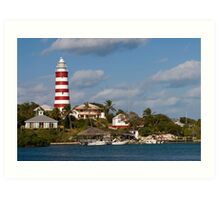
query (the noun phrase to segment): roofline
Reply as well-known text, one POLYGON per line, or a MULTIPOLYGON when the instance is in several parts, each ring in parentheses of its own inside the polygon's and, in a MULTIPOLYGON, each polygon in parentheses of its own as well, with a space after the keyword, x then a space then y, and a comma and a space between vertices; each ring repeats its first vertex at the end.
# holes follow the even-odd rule
POLYGON ((54 123, 59 122, 57 120, 53 121, 31 121, 27 120, 23 122, 34 122, 38 123, 40 122, 47 123, 51 123, 49 122, 54 123))

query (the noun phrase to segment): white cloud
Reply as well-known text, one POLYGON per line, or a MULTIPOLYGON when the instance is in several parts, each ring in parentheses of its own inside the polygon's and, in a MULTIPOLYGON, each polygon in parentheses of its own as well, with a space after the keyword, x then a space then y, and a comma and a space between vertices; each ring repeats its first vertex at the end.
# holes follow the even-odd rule
POLYGON ((174 68, 162 71, 160 71, 153 76, 152 76, 151 80, 155 82, 163 83, 167 83, 169 86, 174 87, 178 87, 186 85, 191 84, 194 82, 199 80, 201 75, 201 65, 199 61, 191 60, 178 65, 175 67, 174 68))
POLYGON ((72 104, 74 104, 81 103, 85 96, 85 93, 80 91, 70 91, 70 100, 72 104))
POLYGON ((148 107, 157 108, 155 107, 168 106, 173 106, 177 104, 179 100, 179 98, 175 97, 167 97, 169 98, 165 98, 149 99, 145 101, 147 102, 145 102, 148 107))
POLYGON ((111 88, 107 89, 103 89, 105 90, 99 92, 94 96, 92 98, 93 100, 97 100, 101 99, 102 100, 109 99, 118 100, 123 99, 127 99, 127 100, 132 97, 134 97, 140 93, 140 90, 137 88, 111 88))
POLYGON ((97 85, 101 81, 105 79, 105 75, 103 70, 79 70, 81 71, 76 71, 73 76, 71 80, 71 83, 75 86, 79 88, 83 88, 90 87, 97 85))
POLYGON ((185 96, 188 98, 200 98, 201 96, 201 87, 197 87, 193 88, 187 92, 185 96))
POLYGON ((18 95, 28 95, 28 93, 39 93, 44 92, 49 90, 47 89, 49 88, 45 87, 45 85, 41 83, 37 84, 32 84, 34 83, 30 84, 28 82, 25 86, 25 84, 21 86, 18 86, 18 95))
POLYGON ((136 38, 80 38, 74 39, 68 38, 64 38, 62 39, 58 39, 54 42, 52 44, 49 48, 46 49, 42 52, 43 54, 48 53, 52 51, 60 50, 64 51, 73 52, 80 54, 89 54, 91 53, 103 56, 113 52, 119 49, 131 49, 135 48, 144 43, 150 39, 136 38))
POLYGON ((18 103, 30 102, 32 101, 38 104, 46 104, 51 105, 53 104, 54 96, 54 88, 53 90, 48 86, 42 83, 37 84, 35 83, 23 83, 23 84, 18 86, 18 103))

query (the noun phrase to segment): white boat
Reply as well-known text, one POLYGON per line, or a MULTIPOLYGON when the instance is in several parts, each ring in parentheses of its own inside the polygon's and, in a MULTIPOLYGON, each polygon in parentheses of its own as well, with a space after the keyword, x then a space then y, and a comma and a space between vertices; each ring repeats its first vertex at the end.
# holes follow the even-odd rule
POLYGON ((91 142, 86 145, 92 146, 95 145, 106 145, 106 142, 104 141, 94 141, 96 142, 91 142))
POLYGON ((117 141, 113 142, 112 141, 112 145, 123 145, 128 143, 128 141, 124 140, 126 141, 121 141, 115 142, 117 141))
POLYGON ((151 140, 146 140, 145 143, 148 144, 157 144, 157 140, 153 139, 149 139, 151 140))

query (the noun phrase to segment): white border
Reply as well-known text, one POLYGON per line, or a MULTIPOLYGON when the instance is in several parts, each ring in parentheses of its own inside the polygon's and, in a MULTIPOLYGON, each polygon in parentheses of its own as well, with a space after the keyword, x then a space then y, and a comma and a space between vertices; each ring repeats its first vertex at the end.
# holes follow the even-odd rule
POLYGON ((209 178, 214 176, 214 154, 215 150, 214 123, 214 70, 214 23, 211 21, 131 21, 108 21, 12 21, 7 23, 5 27, 5 47, 4 96, 5 100, 4 111, 5 128, 4 132, 5 144, 5 176, 15 178, 49 178, 102 179, 122 179, 171 178, 209 178), (201 112, 202 124, 202 161, 187 162, 179 161, 164 161, 112 162, 83 162, 77 161, 59 162, 55 161, 49 162, 36 162, 26 161, 28 162, 17 161, 16 120, 17 100, 17 38, 35 38, 101 38, 161 38, 201 38, 201 55, 202 79, 201 87, 202 91, 201 102, 202 108, 201 112))

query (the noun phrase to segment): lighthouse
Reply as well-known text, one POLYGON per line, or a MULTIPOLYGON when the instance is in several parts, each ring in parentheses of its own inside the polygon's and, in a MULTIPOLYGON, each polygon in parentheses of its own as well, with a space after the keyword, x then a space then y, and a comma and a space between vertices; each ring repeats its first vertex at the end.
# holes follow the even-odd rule
POLYGON ((63 58, 61 56, 60 59, 57 64, 56 69, 55 76, 56 74, 55 85, 55 96, 54 107, 57 108, 61 111, 62 111, 65 106, 70 104, 69 90, 68 81, 68 72, 66 64, 63 58))

